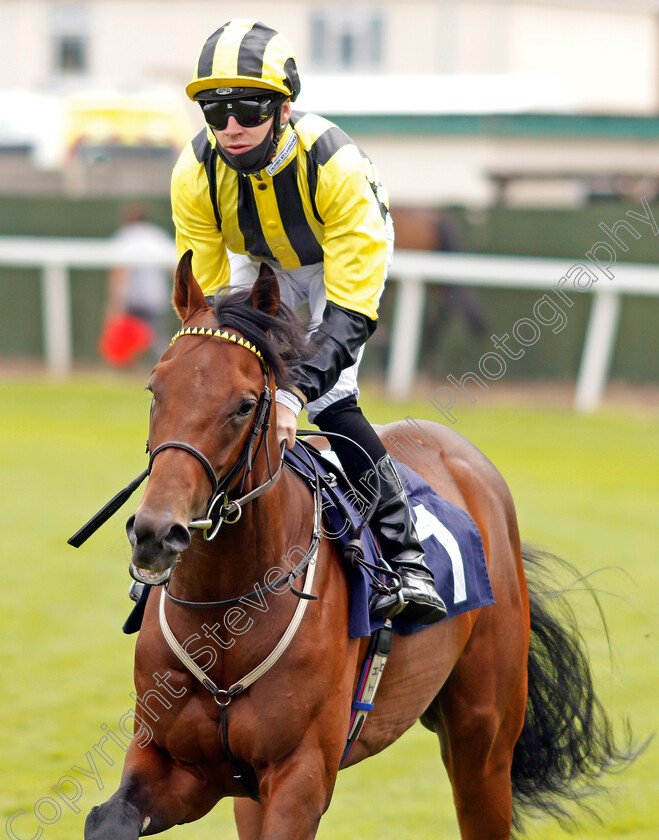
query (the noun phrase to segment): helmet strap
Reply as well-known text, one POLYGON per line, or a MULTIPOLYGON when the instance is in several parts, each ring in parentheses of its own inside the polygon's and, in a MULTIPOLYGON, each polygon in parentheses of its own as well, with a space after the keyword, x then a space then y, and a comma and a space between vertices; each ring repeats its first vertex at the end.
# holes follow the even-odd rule
POLYGON ((278 141, 275 130, 275 122, 273 119, 273 127, 259 145, 252 149, 244 153, 237 155, 233 155, 222 149, 219 143, 216 144, 217 151, 222 160, 231 168, 244 175, 255 174, 265 167, 276 152, 278 141))
POLYGON ((282 113, 282 109, 283 103, 278 106, 274 112, 273 117, 273 137, 276 146, 277 146, 285 128, 281 123, 282 113))
POLYGON ((239 155, 233 155, 222 149, 219 143, 216 144, 217 151, 222 160, 231 168, 240 173, 246 175, 255 174, 266 167, 275 154, 281 137, 286 127, 281 125, 283 103, 275 109, 273 115, 272 130, 257 147, 239 155))

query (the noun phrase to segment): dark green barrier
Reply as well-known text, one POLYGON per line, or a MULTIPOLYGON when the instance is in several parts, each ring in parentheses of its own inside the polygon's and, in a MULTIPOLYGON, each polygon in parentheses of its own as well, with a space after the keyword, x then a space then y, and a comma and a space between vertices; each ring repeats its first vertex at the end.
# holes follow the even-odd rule
MULTIPOLYGON (((457 229, 462 251, 554 257, 579 261, 601 236, 600 221, 612 226, 628 209, 639 211, 640 205, 601 202, 576 211, 496 208, 476 213, 457 208, 445 211, 457 229)), ((449 308, 440 288, 429 286, 420 369, 432 377, 443 377, 450 373, 459 378, 493 347, 490 336, 509 332, 519 318, 529 317, 541 292, 512 290, 478 289, 471 290, 483 313, 485 331, 481 336, 471 334, 463 316, 449 308)), ((68 200, 0 197, 0 230, 3 235, 109 236, 117 229, 125 202, 105 200, 68 200)), ((37 271, 0 268, 0 357, 41 358, 42 350, 39 276, 37 271)), ((620 327, 612 365, 612 376, 638 383, 659 380, 659 299, 653 298, 624 297, 620 327)), ((546 327, 537 342, 518 360, 509 362, 507 379, 543 378, 572 379, 578 370, 591 295, 573 295, 574 307, 565 309, 568 324, 556 336, 546 327)), ((73 271, 72 276, 74 357, 78 360, 97 360, 96 346, 105 298, 105 271, 73 271)), ((396 283, 390 282, 383 297, 380 324, 365 353, 363 372, 380 373, 386 363, 396 283)), ((659 243, 648 225, 638 225, 643 234, 638 241, 631 241, 626 261, 656 262, 659 243)), ((144 201, 156 222, 173 232, 168 199, 144 201)), ((177 322, 172 314, 172 331, 177 322)))

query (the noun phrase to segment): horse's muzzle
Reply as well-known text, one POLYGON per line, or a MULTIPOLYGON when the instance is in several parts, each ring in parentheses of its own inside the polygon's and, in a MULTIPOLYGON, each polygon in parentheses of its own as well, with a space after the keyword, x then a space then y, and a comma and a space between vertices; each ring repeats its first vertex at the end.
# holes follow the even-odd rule
POLYGON ((132 577, 140 582, 156 585, 164 582, 169 578, 181 552, 188 548, 191 538, 188 527, 179 523, 157 522, 147 510, 143 509, 130 517, 126 524, 126 531, 132 550, 130 573, 132 577))

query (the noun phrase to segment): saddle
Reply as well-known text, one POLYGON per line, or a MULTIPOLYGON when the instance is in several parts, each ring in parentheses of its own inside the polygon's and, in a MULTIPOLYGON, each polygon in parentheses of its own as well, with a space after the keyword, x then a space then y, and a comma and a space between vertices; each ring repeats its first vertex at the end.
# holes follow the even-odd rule
MULTIPOLYGON (((418 536, 424 547, 426 561, 434 576, 436 589, 447 605, 447 618, 494 603, 481 537, 471 517, 464 511, 441 497, 413 470, 394 459, 395 464, 407 492, 418 536)), ((351 595, 349 633, 351 638, 370 636, 383 626, 383 619, 370 616, 368 607, 373 585, 373 568, 382 570, 379 576, 383 584, 390 584, 376 539, 367 526, 362 529, 365 505, 363 499, 347 480, 332 450, 319 452, 311 446, 298 442, 294 448, 285 452, 286 464, 311 482, 316 469, 320 475, 323 498, 323 534, 340 544, 349 561, 348 570, 351 595), (355 558, 351 544, 358 533, 363 547, 363 556, 355 558)), ((393 632, 403 635, 419 632, 427 627, 408 620, 403 612, 392 619, 393 632)))

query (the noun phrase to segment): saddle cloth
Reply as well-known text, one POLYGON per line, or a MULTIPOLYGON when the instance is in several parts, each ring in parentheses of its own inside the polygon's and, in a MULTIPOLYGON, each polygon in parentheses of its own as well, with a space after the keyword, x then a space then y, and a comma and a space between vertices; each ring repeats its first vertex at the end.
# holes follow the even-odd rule
MULTIPOLYGON (((481 537, 471 517, 464 511, 441 497, 414 471, 393 459, 407 492, 418 535, 426 554, 426 561, 434 576, 436 588, 446 605, 449 618, 494 603, 481 537)), ((323 533, 343 546, 351 539, 350 526, 358 526, 362 520, 353 491, 344 476, 334 453, 325 451, 321 455, 297 445, 293 450, 286 450, 285 459, 293 467, 311 477, 314 473, 309 463, 310 456, 315 460, 319 473, 336 481, 333 490, 344 508, 339 510, 328 492, 323 490, 323 533)), ((368 576, 362 567, 349 565, 349 578, 351 594, 349 633, 351 638, 368 636, 383 626, 383 619, 369 616, 368 603, 373 593, 368 576)), ((407 619, 404 612, 392 620, 394 632, 408 635, 426 628, 407 619)), ((365 558, 369 563, 377 563, 378 556, 371 533, 366 529, 362 535, 365 558)))

